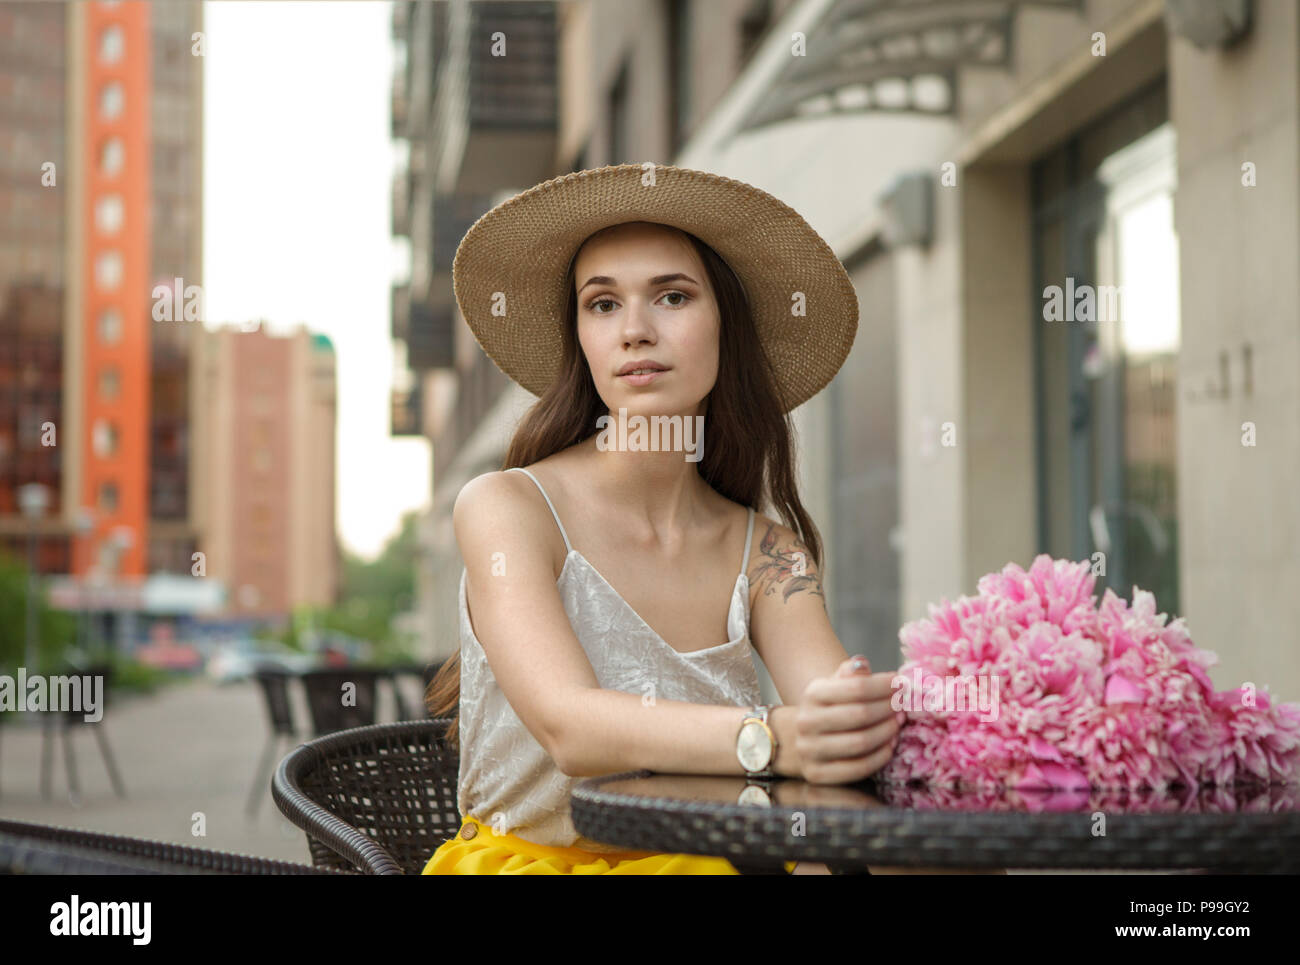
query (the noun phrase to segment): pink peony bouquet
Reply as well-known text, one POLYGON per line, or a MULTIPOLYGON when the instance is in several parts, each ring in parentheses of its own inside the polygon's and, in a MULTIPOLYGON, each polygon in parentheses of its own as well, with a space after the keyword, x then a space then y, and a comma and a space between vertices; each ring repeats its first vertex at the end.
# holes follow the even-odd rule
POLYGON ((929 617, 907 623, 899 633, 904 661, 894 679, 894 706, 907 714, 893 757, 875 777, 889 785, 915 781, 942 786, 1000 786, 1008 788, 1164 788, 1293 782, 1300 762, 1300 705, 1277 703, 1251 685, 1216 693, 1207 672, 1218 657, 1194 646, 1181 617, 1168 624, 1151 593, 1135 588, 1131 606, 1107 588, 1099 604, 1093 600, 1095 580, 1089 563, 1055 560, 1043 553, 1027 572, 1013 563, 978 580, 979 596, 929 606, 929 617))

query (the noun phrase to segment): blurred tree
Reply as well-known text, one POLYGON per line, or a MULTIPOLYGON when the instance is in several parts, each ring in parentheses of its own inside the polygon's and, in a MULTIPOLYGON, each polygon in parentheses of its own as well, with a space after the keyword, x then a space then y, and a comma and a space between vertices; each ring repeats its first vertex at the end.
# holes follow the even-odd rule
POLYGON ((287 629, 276 638, 295 646, 299 630, 310 625, 318 630, 334 630, 371 642, 380 657, 405 657, 405 648, 392 629, 392 617, 409 609, 414 601, 415 573, 419 551, 417 530, 418 510, 403 514, 399 531, 388 540, 377 557, 372 562, 342 549, 342 569, 338 602, 333 607, 302 607, 296 609, 287 629))
MULTIPOLYGON (((0 548, 0 667, 14 670, 25 663, 25 645, 28 571, 25 561, 0 548)), ((29 667, 28 672, 48 672, 58 668, 65 654, 76 640, 76 615, 48 607, 43 587, 38 590, 37 617, 39 643, 36 658, 37 667, 29 667)))

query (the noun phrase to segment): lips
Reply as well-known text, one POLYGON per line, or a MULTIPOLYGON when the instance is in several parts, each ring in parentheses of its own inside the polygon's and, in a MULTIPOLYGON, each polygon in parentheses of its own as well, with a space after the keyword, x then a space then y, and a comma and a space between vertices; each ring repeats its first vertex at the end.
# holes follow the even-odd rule
POLYGON ((644 359, 627 363, 621 368, 617 374, 621 376, 642 370, 661 371, 665 371, 669 368, 652 360, 644 359))
POLYGON ((655 381, 666 373, 666 370, 649 370, 638 374, 628 373, 617 376, 627 384, 634 386, 641 386, 648 385, 655 381))

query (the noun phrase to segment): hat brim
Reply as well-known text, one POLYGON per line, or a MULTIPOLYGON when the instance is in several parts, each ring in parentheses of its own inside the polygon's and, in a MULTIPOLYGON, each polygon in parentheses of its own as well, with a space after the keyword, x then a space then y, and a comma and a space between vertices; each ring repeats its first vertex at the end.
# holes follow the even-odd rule
POLYGON ((542 395, 559 372, 564 300, 572 295, 562 289, 566 270, 577 249, 593 232, 622 222, 645 221, 673 225, 705 241, 728 263, 745 288, 759 337, 775 371, 789 411, 825 388, 849 354, 857 331, 858 301, 851 279, 832 250, 796 211, 755 186, 715 174, 665 165, 622 164, 571 173, 537 185, 495 206, 473 224, 458 246, 452 269, 454 293, 461 312, 477 341, 501 371, 535 395, 542 395))

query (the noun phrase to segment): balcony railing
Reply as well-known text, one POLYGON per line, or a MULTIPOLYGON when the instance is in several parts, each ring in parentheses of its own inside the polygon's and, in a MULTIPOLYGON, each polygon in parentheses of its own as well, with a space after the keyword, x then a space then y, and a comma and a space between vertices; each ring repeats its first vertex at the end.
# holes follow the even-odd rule
POLYGON ((408 170, 401 170, 393 172, 391 188, 391 213, 392 235, 398 237, 409 237, 411 229, 410 204, 410 174, 408 170))
POLYGON ((415 300, 411 303, 408 328, 405 339, 407 344, 408 366, 412 371, 441 368, 453 368, 455 364, 453 326, 456 313, 453 305, 431 304, 422 300, 415 300))
POLYGON ((422 391, 418 380, 416 385, 406 390, 393 389, 391 394, 390 417, 390 435, 395 436, 419 436, 423 434, 422 407, 421 403, 422 391))
POLYGON ((394 71, 391 83, 390 99, 391 111, 391 135, 395 138, 409 137, 409 115, 410 101, 406 75, 405 66, 401 65, 394 71))
POLYGON ((474 222, 491 208, 492 196, 487 194, 454 194, 435 196, 433 204, 433 232, 432 265, 434 273, 449 274, 460 242, 474 222))
POLYGON ((432 114, 432 143, 456 146, 439 154, 436 174, 438 190, 447 194, 495 191, 505 184, 533 184, 552 175, 558 118, 557 4, 451 0, 447 5, 447 52, 439 71, 432 114), (496 55, 489 44, 470 41, 499 33, 507 40, 507 56, 496 55))
POLYGON ((410 288, 408 283, 393 284, 390 289, 391 323, 391 337, 398 339, 405 339, 409 330, 410 312, 410 288))
POLYGON ((411 9, 414 5, 414 0, 395 0, 392 4, 391 35, 394 40, 402 40, 407 37, 411 20, 411 9))
POLYGON ((449 464, 455 460, 457 453, 478 427, 509 384, 509 380, 483 352, 477 351, 469 368, 461 371, 454 409, 450 419, 446 420, 443 431, 434 438, 433 444, 441 464, 449 464))

